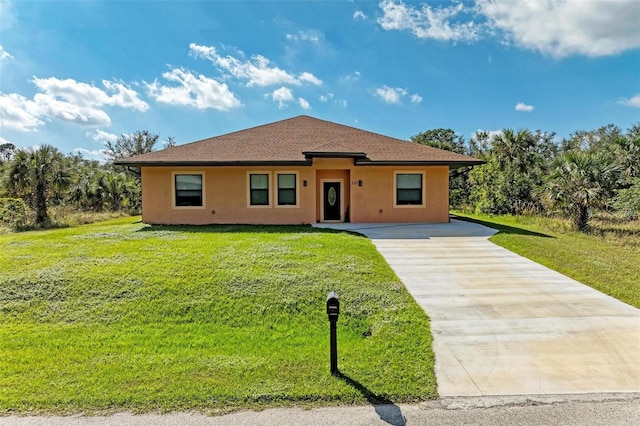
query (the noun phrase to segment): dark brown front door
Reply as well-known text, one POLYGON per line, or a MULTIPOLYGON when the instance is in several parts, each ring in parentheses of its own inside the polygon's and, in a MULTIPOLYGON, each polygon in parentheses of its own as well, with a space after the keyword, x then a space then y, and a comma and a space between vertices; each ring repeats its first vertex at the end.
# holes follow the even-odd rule
POLYGON ((323 185, 323 220, 328 221, 341 221, 341 205, 340 201, 341 197, 341 187, 340 182, 324 182, 323 185))

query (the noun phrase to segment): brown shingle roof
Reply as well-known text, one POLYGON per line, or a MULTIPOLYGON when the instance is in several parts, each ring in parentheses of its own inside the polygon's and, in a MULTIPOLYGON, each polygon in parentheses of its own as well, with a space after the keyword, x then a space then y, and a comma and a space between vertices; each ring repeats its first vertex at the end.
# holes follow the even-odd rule
POLYGON ((446 164, 456 166, 480 164, 484 162, 471 157, 402 140, 307 116, 300 116, 195 142, 116 161, 116 164, 134 166, 193 165, 302 164, 310 165, 313 157, 353 157, 357 164, 446 164))

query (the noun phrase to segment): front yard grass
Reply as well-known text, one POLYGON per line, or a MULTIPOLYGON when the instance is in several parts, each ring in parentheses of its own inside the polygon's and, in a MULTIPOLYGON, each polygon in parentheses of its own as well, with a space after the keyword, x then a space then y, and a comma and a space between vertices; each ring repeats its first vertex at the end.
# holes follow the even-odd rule
POLYGON ((366 237, 308 227, 247 226, 159 227, 139 223, 137 218, 123 218, 80 227, 0 235, 0 414, 139 412, 149 411, 198 410, 211 413, 268 406, 346 404, 378 401, 411 402, 437 397, 429 320, 366 237), (329 375, 329 325, 325 311, 326 294, 333 289, 341 297, 341 314, 338 323, 339 366, 344 378, 329 375))
POLYGON ((611 218, 597 218, 591 221, 591 230, 589 234, 572 231, 569 222, 561 219, 538 216, 495 216, 460 213, 455 213, 459 218, 479 223, 501 231, 489 239, 494 243, 557 271, 635 307, 640 308, 640 221, 621 223, 611 218))

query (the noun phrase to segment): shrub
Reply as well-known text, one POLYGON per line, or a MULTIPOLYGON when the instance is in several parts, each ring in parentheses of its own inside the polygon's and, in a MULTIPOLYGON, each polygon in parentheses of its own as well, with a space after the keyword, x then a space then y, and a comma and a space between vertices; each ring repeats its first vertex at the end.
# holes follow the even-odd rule
POLYGON ((615 208, 624 214, 625 218, 630 219, 637 219, 640 214, 640 178, 635 178, 630 188, 619 190, 614 202, 615 208))
POLYGON ((29 211, 23 200, 19 198, 0 198, 0 222, 8 225, 14 229, 20 229, 25 227, 28 222, 29 211))

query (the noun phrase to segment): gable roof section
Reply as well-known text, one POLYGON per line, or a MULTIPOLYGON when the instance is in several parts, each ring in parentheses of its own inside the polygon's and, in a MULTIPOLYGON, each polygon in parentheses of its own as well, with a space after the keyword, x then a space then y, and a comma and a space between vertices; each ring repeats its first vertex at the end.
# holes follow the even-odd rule
POLYGON ((484 161, 460 154, 394 138, 307 116, 300 116, 288 119, 137 156, 116 161, 115 164, 129 166, 244 165, 311 165, 314 157, 353 158, 356 165, 396 165, 413 164, 417 165, 446 164, 453 167, 482 164, 484 161))

